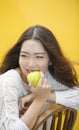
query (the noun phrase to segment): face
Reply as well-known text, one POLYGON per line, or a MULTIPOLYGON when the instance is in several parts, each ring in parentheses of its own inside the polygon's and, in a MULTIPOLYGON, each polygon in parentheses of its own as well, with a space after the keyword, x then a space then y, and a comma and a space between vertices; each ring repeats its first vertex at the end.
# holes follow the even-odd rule
POLYGON ((28 73, 32 71, 38 70, 43 72, 44 74, 47 70, 49 65, 49 61, 50 62, 48 54, 45 50, 41 42, 37 40, 27 40, 23 42, 20 53, 19 60, 19 64, 21 71, 24 76, 27 76, 28 73))

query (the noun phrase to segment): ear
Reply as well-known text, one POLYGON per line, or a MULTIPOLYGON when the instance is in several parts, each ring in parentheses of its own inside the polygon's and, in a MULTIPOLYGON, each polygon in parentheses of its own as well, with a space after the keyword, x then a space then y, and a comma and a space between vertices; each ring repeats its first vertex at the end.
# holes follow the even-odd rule
POLYGON ((50 60, 49 65, 52 65, 52 62, 50 60))

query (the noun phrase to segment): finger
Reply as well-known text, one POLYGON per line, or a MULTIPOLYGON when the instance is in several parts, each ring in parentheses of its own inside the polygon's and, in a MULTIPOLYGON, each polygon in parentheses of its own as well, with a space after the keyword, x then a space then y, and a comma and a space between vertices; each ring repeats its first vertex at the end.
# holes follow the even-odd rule
POLYGON ((45 86, 47 82, 45 77, 44 76, 44 75, 41 71, 40 74, 41 72, 41 77, 38 83, 38 84, 41 88, 42 85, 43 88, 44 84, 45 86))
POLYGON ((34 88, 35 89, 33 85, 33 81, 32 79, 29 83, 29 88, 31 92, 34 92, 34 88))
POLYGON ((44 74, 41 72, 40 71, 41 77, 38 83, 38 86, 41 86, 43 84, 44 80, 44 74))
POLYGON ((19 109, 21 112, 22 108, 21 104, 19 104, 19 105, 19 109))

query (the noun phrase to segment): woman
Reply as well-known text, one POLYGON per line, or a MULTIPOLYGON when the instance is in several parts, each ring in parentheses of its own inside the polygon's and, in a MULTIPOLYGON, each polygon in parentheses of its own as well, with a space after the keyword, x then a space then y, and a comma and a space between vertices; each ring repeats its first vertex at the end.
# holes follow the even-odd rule
MULTIPOLYGON (((19 120, 19 111, 18 109, 22 110, 24 107, 25 109, 24 105, 25 103, 18 106, 18 102, 20 98, 26 95, 28 95, 25 99, 26 105, 34 100, 38 97, 38 93, 36 89, 38 88, 38 87, 34 88, 33 89, 32 84, 33 80, 28 86, 26 78, 28 74, 29 73, 36 70, 41 71, 44 75, 41 80, 42 80, 40 84, 41 85, 37 84, 41 87, 41 90, 43 86, 49 88, 50 85, 51 91, 48 95, 46 100, 46 96, 45 98, 46 101, 62 104, 66 106, 72 107, 76 109, 79 109, 79 104, 76 99, 79 99, 79 90, 78 86, 79 84, 77 78, 76 73, 70 62, 66 59, 62 52, 56 39, 52 32, 48 29, 47 28, 40 25, 36 25, 29 28, 23 33, 16 43, 7 54, 4 59, 0 69, 1 75, 0 79, 1 101, 4 106, 3 108, 1 104, 0 103, 1 111, 1 121, 2 125, 5 124, 6 128, 8 128, 9 130, 8 124, 12 125, 12 123, 16 125, 12 126, 16 128, 17 120, 19 120), (8 115, 6 112, 5 111, 8 111, 8 115), (5 115, 3 113, 5 112, 5 115), (6 96, 6 101, 5 99, 6 96), (7 108, 6 106, 7 103, 7 108), (9 118, 12 117, 14 118, 9 118)), ((31 104, 27 111, 23 115, 21 118, 21 125, 23 126, 22 122, 23 123, 24 123, 30 128, 27 122, 28 122, 26 118, 29 114, 26 113, 30 113, 30 108, 32 104, 31 104)), ((35 120, 31 127, 32 128, 34 124, 35 120)), ((42 109, 40 108, 39 112, 42 109)), ((35 119, 37 118, 38 114, 37 115, 35 119)), ((19 129, 22 130, 26 130, 24 129, 19 129)), ((13 130, 15 129, 10 128, 13 130)))

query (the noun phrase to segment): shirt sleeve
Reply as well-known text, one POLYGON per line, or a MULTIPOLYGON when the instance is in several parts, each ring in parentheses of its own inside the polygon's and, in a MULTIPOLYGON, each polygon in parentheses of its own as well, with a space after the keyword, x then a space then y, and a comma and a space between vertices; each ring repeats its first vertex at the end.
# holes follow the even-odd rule
POLYGON ((18 102, 18 94, 19 96, 18 92, 19 94, 18 87, 19 87, 16 80, 18 79, 14 76, 8 76, 8 77, 4 79, 5 80, 1 83, 0 90, 0 130, 29 130, 29 128, 19 119, 19 115, 18 102))
POLYGON ((8 126, 4 127, 1 123, 0 126, 0 130, 30 130, 19 118, 18 120, 15 124, 10 126, 10 129, 8 126))
POLYGON ((72 89, 71 89, 63 91, 55 91, 56 97, 56 103, 59 104, 65 105, 65 106, 73 108, 78 110, 79 108, 79 88, 75 87, 72 89))

